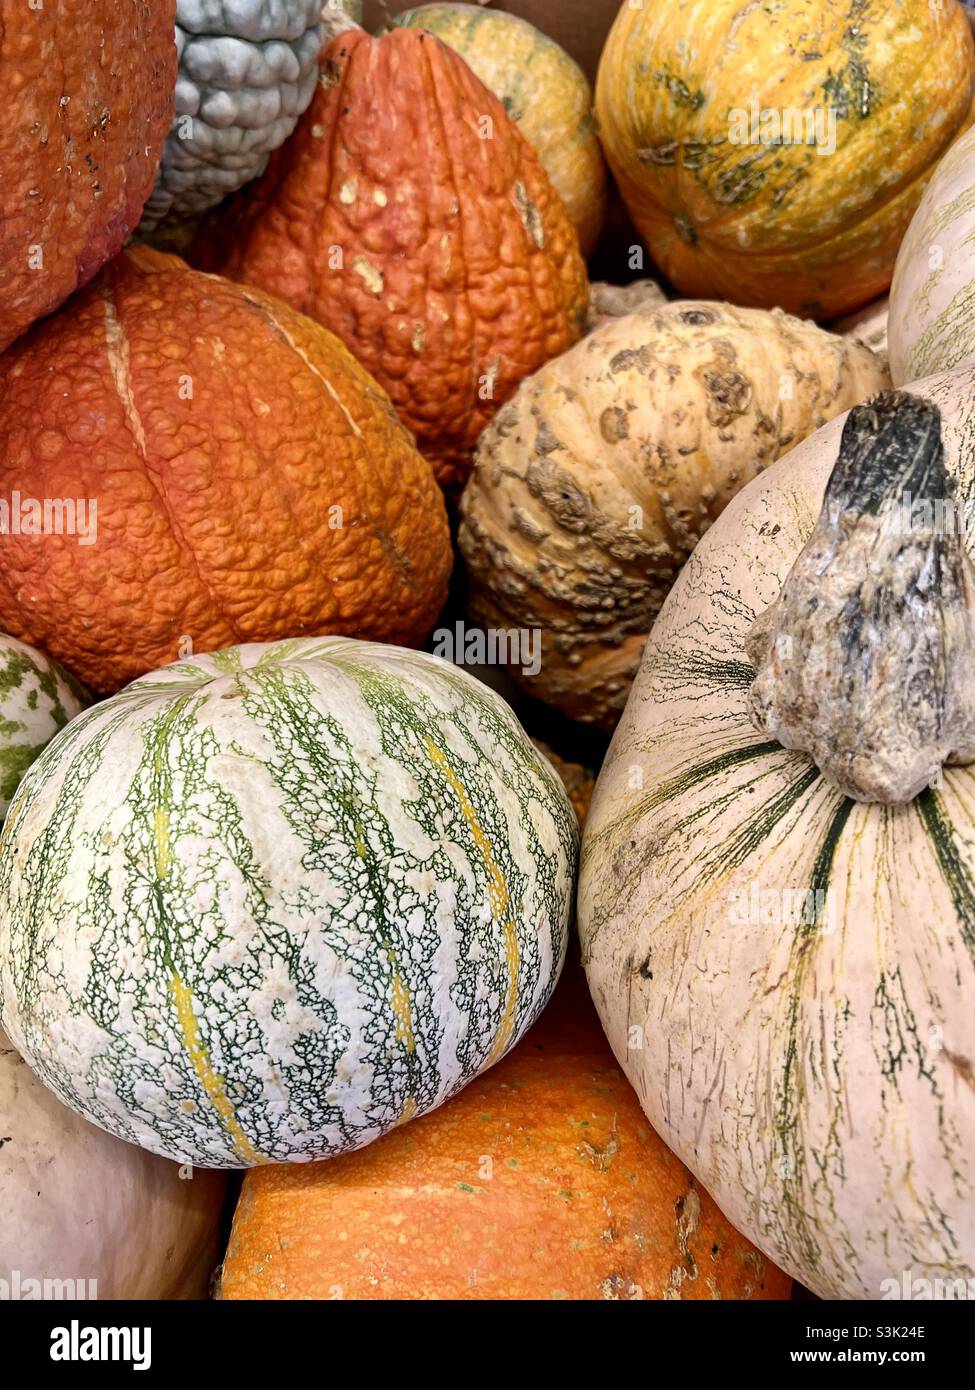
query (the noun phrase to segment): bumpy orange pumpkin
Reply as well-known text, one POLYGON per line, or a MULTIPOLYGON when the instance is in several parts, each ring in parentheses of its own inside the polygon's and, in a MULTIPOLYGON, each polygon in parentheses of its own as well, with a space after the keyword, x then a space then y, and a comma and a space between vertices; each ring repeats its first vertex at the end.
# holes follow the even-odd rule
POLYGON ((42 5, 24 0, 0 0, 0 351, 37 318, 51 311, 113 256, 136 224, 153 185, 163 141, 172 118, 177 62, 174 34, 175 0, 60 0, 42 5))
POLYGON ((437 1111, 359 1151, 328 1162, 258 1168, 247 1173, 222 1274, 222 1299, 454 1299, 473 1300, 788 1299, 792 1282, 732 1228, 703 1189, 649 1127, 603 1036, 578 966, 570 966, 539 1023, 506 1059, 437 1111))
POLYGON ((8 511, 0 558, 0 628, 45 649, 100 693, 184 655, 251 641, 331 632, 413 645, 424 639, 443 601, 452 562, 445 507, 431 469, 417 452, 385 395, 339 342, 323 328, 257 291, 191 271, 179 259, 142 248, 122 253, 58 314, 37 325, 0 358, 0 508, 8 511))
POLYGON ((871 4, 866 0, 776 0, 772 5, 725 0, 642 0, 639 5, 622 4, 602 55, 597 86, 597 121, 604 149, 634 221, 666 276, 682 293, 823 318, 839 316, 883 294, 890 285, 897 249, 933 168, 956 136, 970 123, 975 81, 975 43, 958 4, 918 0, 871 4))
POLYGON ((485 424, 526 375, 574 342, 583 332, 587 307, 586 275, 574 229, 536 156, 499 103, 452 49, 425 32, 402 28, 375 39, 356 28, 333 38, 325 48, 320 89, 292 137, 272 158, 265 176, 238 195, 204 231, 191 254, 194 263, 267 290, 336 331, 383 386, 446 485, 469 472, 471 450, 485 424))

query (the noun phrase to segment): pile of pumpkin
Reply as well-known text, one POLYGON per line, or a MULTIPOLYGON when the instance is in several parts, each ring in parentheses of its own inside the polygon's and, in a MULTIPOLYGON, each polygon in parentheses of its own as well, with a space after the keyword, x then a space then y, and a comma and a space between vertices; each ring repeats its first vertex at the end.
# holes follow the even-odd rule
POLYGON ((253 0, 215 12, 190 0, 72 0, 34 10, 2 0, 0 197, 0 799, 0 1279, 94 1279, 100 1297, 200 1297, 249 1298, 788 1298, 793 1276, 822 1297, 872 1298, 905 1271, 975 1279, 975 693, 975 584, 965 530, 944 523, 975 499, 975 43, 962 5, 811 0, 475 5, 253 0), (533 741, 493 682, 423 650, 444 613, 481 631, 539 632, 542 660, 506 689, 527 723, 571 754, 587 725, 613 733, 579 850, 591 778, 533 741), (246 1169, 228 1243, 222 1223, 232 1169, 246 1169))

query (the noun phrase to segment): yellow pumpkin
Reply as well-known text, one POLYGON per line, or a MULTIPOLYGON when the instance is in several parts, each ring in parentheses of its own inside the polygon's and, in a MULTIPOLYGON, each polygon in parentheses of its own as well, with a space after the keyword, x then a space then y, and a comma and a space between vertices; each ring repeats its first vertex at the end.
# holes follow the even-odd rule
POLYGON ((906 0, 893 4, 788 0, 749 5, 733 0, 643 0, 639 6, 622 5, 602 56, 597 83, 596 115, 603 146, 634 222, 665 275, 685 294, 825 318, 840 316, 883 294, 890 284, 897 249, 935 163, 970 121, 975 75, 975 41, 959 5, 906 0))
POLYGON ((607 172, 592 117, 592 89, 578 64, 555 42, 525 20, 505 12, 462 3, 433 3, 407 10, 392 21, 391 27, 421 28, 436 35, 459 54, 485 86, 494 93, 534 149, 566 208, 579 236, 582 252, 588 256, 598 241, 605 217, 607 197, 607 172))

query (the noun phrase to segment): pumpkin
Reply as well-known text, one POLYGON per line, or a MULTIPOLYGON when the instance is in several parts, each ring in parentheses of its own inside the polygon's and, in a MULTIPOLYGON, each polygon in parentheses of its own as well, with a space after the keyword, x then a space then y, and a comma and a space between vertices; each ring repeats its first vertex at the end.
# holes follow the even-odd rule
POLYGON ((686 295, 720 298, 822 318, 838 317, 883 294, 890 284, 897 249, 933 167, 970 120, 975 79, 975 43, 960 7, 921 0, 823 5, 820 0, 781 0, 773 10, 735 0, 645 0, 639 5, 622 5, 601 59, 596 96, 597 121, 603 147, 633 219, 664 275, 686 295))
POLYGON ((463 496, 459 544, 470 575, 470 613, 485 628, 539 628, 541 661, 536 675, 511 674, 534 695, 573 718, 612 729, 621 712, 654 616, 692 548, 730 499, 751 477, 828 419, 888 383, 882 364, 865 347, 780 313, 684 300, 606 322, 579 345, 529 378, 484 434, 478 449, 476 470, 463 496))
POLYGON ((578 828, 562 784, 530 744, 506 703, 472 677, 430 655, 342 638, 306 638, 197 656, 147 676, 77 718, 44 752, 22 781, 0 842, 0 1003, 9 1036, 44 1083, 81 1114, 110 1132, 182 1162, 229 1168, 327 1157, 359 1147, 436 1106, 501 1058, 539 1015, 561 969, 572 905, 578 828))
POLYGON ((119 248, 138 220, 152 187, 165 134, 172 116, 176 61, 173 33, 174 0, 60 0, 55 4, 24 4, 22 0, 0 0, 0 90, 3 102, 0 139, 0 352, 37 318, 52 311, 78 287, 86 283, 119 248))
POLYGON ((215 1172, 181 1170, 176 1164, 123 1143, 80 1119, 43 1088, 0 1030, 0 1210, 0 1299, 76 1298, 121 1299, 194 1299, 207 1297, 211 1275, 217 1263, 226 1178, 215 1172))
POLYGON ((599 238, 606 212, 607 194, 606 168, 592 118, 592 90, 580 67, 559 45, 526 21, 508 13, 471 4, 433 3, 404 11, 391 22, 394 27, 420 28, 432 33, 458 52, 482 83, 500 99, 502 105, 535 150, 551 182, 564 203, 578 235, 583 255, 590 256, 599 238))
POLYGON ((272 157, 265 178, 249 186, 202 232, 193 255, 195 263, 273 293, 336 332, 385 389, 446 487, 455 486, 470 469, 470 451, 488 420, 524 376, 582 335, 587 307, 587 281, 574 229, 535 155, 500 105, 453 50, 421 30, 397 29, 376 40, 357 29, 336 35, 323 50, 323 80, 290 141, 272 157))
POLYGON ((525 1040, 501 1064, 436 1113, 362 1151, 330 1163, 257 1169, 246 1175, 222 1272, 219 1297, 226 1299, 623 1300, 646 1299, 788 1299, 791 1282, 732 1229, 703 1190, 651 1130, 606 1044, 577 966, 568 968, 550 1006, 525 1040))
POLYGON ((416 644, 423 641, 443 602, 452 560, 446 513, 431 471, 392 412, 388 399, 332 334, 260 293, 193 272, 176 258, 140 247, 120 255, 89 288, 0 358, 0 493, 18 502, 0 553, 0 622, 9 632, 50 652, 95 691, 105 692, 181 655, 245 641, 333 631, 416 644), (70 524, 46 513, 50 498, 66 500, 70 524))
POLYGON ((654 626, 640 673, 598 781, 583 848, 578 920, 590 986, 610 1042, 655 1128, 709 1190, 730 1220, 774 1261, 824 1298, 902 1298, 903 1280, 975 1279, 975 947, 975 771, 950 764, 975 757, 971 731, 972 615, 971 530, 950 529, 948 503, 969 515, 975 492, 971 438, 975 370, 968 368, 886 394, 827 425, 739 494, 691 556, 654 626))
POLYGON ((140 232, 149 234, 167 217, 176 221, 201 214, 263 172, 269 153, 287 139, 312 97, 318 74, 317 57, 323 40, 322 0, 250 0, 244 5, 212 7, 201 0, 176 0, 176 37, 179 59, 175 120, 166 142, 156 185, 143 216, 140 232))
POLYGON ((975 323, 971 312, 975 291, 971 269, 971 240, 975 227, 972 189, 975 184, 975 129, 958 140, 938 166, 899 250, 890 298, 890 357, 893 380, 897 386, 975 360, 975 323))
POLYGON ((0 821, 5 816, 14 792, 26 770, 54 735, 89 703, 87 693, 68 673, 41 652, 0 632, 0 821))
POLYGON ((889 298, 885 296, 850 315, 845 316, 831 325, 833 331, 850 335, 877 355, 885 365, 889 366, 888 335, 889 311, 889 298))

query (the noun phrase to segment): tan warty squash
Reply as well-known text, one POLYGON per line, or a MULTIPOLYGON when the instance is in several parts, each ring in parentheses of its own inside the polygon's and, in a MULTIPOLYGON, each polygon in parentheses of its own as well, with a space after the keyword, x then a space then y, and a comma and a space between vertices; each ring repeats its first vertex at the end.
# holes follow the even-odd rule
POLYGON ((879 397, 829 424, 742 492, 698 546, 660 614, 596 790, 583 849, 578 918, 590 986, 613 1048, 654 1126, 710 1190, 727 1216, 775 1261, 823 1297, 971 1297, 975 1274, 975 772, 975 589, 971 559, 975 494, 975 368, 879 397))
POLYGON ((534 677, 518 677, 532 693, 574 718, 611 728, 619 717, 652 622, 679 569, 704 531, 743 484, 820 425, 889 382, 883 364, 863 346, 782 314, 685 300, 607 321, 579 345, 529 378, 480 439, 475 473, 463 497, 460 546, 470 571, 472 615, 487 628, 541 628, 541 668, 534 677))

